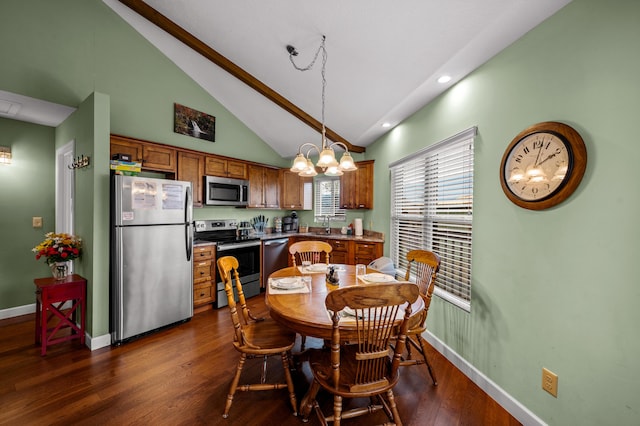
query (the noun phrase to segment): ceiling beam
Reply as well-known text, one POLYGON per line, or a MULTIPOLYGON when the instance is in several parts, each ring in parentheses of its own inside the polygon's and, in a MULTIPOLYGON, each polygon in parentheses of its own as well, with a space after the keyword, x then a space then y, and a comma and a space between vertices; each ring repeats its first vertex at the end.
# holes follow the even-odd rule
MULTIPOLYGON (((322 123, 318 121, 243 69, 175 23, 141 0, 118 0, 123 4, 206 58, 255 90, 318 132, 322 132, 322 123)), ((331 129, 325 128, 326 135, 329 140, 345 143, 350 151, 357 153, 365 152, 365 148, 353 145, 331 129)))

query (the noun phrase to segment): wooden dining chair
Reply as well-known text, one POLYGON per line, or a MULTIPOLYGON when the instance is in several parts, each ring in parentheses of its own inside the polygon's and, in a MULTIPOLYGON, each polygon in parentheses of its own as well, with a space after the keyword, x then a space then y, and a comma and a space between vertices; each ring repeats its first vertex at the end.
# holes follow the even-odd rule
POLYGON ((407 357, 402 359, 401 364, 403 366, 426 364, 429 373, 434 384, 437 385, 437 380, 431 365, 428 360, 425 347, 425 342, 422 335, 426 330, 426 320, 433 293, 437 273, 440 266, 440 257, 436 254, 432 252, 424 250, 412 250, 407 253, 408 265, 405 276, 405 281, 409 281, 412 274, 415 278, 415 282, 418 286, 420 290, 420 295, 424 301, 424 307, 420 315, 418 322, 408 330, 406 347, 407 357), (415 360, 412 356, 412 349, 417 350, 422 357, 415 360))
POLYGON ((325 299, 325 305, 331 316, 332 324, 331 350, 312 350, 309 355, 309 363, 313 376, 313 382, 301 408, 303 421, 307 421, 312 408, 324 426, 331 422, 339 426, 342 418, 350 418, 378 411, 383 410, 394 424, 402 425, 392 390, 398 380, 401 355, 404 349, 406 333, 411 312, 411 304, 419 298, 419 288, 413 283, 404 282, 345 287, 330 292, 325 299), (357 322, 358 336, 357 341, 341 344, 341 323, 345 321, 357 322), (332 415, 326 416, 315 398, 321 389, 334 395, 332 415), (342 407, 343 398, 370 398, 370 405, 366 407, 355 407, 343 412, 342 407), (391 338, 396 338, 395 350, 391 352, 390 345, 391 338), (347 316, 345 307, 353 315, 347 316), (398 327, 398 319, 401 323, 398 327))
POLYGON ((297 415, 297 403, 292 379, 289 367, 289 355, 295 343, 295 334, 288 329, 279 325, 269 318, 257 318, 251 314, 246 304, 241 282, 238 273, 238 260, 232 256, 226 256, 216 260, 220 275, 225 284, 225 290, 228 300, 228 305, 235 332, 233 346, 241 354, 234 377, 231 383, 224 410, 223 417, 227 419, 236 390, 249 391, 273 390, 287 388, 294 415, 297 415), (254 357, 262 357, 263 361, 261 379, 260 383, 238 385, 242 370, 246 360, 254 357), (267 356, 279 355, 282 360, 286 383, 266 383, 267 356), (234 279, 241 315, 238 311, 233 292, 233 283, 234 279))
MULTIPOLYGON (((291 256, 293 267, 296 267, 298 263, 297 257, 301 265, 303 261, 308 261, 312 263, 322 263, 323 260, 328 265, 330 261, 330 254, 332 250, 332 246, 328 243, 321 241, 315 241, 312 240, 308 241, 302 241, 291 244, 289 250, 291 256)), ((301 345, 300 349, 302 352, 305 348, 306 340, 306 336, 301 335, 301 345)))
POLYGON ((328 265, 330 261, 330 254, 332 250, 332 246, 328 243, 321 241, 300 241, 290 245, 289 250, 292 259, 292 263, 294 267, 303 262, 308 261, 312 263, 322 263, 323 261, 328 265))

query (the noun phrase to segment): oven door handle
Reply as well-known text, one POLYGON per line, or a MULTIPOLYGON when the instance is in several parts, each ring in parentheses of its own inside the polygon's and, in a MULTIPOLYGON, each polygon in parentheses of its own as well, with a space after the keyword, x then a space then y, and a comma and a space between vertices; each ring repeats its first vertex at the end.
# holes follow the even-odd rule
POLYGON ((241 248, 254 247, 259 247, 260 245, 260 241, 251 241, 253 242, 238 243, 228 244, 224 244, 217 247, 217 251, 220 252, 241 248))

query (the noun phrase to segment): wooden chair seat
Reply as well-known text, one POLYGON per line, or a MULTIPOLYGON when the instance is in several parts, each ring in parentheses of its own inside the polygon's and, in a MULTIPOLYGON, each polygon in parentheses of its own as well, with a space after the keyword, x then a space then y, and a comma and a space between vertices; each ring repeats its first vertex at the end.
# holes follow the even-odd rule
POLYGON ((269 318, 260 321, 251 323, 243 327, 243 331, 244 337, 242 346, 239 342, 234 342, 238 349, 247 353, 258 354, 265 352, 275 352, 289 351, 293 348, 295 341, 295 333, 290 330, 280 325, 269 318))

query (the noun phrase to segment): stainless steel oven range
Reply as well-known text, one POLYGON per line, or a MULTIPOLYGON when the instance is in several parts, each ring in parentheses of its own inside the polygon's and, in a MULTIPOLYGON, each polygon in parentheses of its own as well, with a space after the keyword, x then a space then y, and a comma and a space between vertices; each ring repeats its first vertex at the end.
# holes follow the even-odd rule
MULTIPOLYGON (((243 232, 239 227, 238 221, 234 219, 222 219, 218 220, 194 220, 194 244, 212 242, 216 244, 216 263, 218 258, 229 255, 237 258, 239 265, 238 271, 243 285, 243 290, 246 298, 260 294, 260 248, 261 242, 259 237, 243 232)), ((213 306, 217 308, 227 306, 228 302, 223 283, 216 264, 216 300, 213 306)), ((237 299, 234 287, 234 293, 237 299)))

